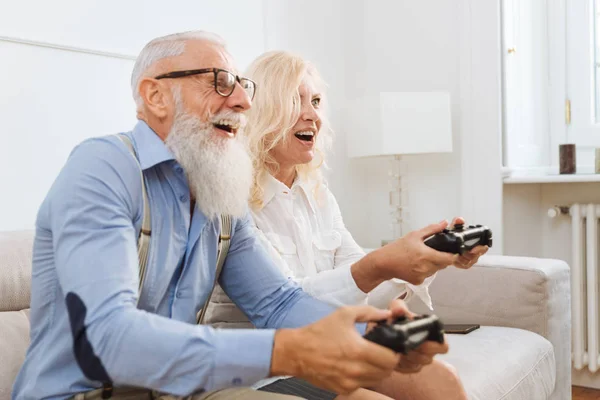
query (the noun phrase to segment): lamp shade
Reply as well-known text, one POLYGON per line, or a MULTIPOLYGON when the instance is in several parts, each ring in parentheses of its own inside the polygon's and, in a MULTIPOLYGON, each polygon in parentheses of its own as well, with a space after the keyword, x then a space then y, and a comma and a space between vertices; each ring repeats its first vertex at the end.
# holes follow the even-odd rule
POLYGON ((348 136, 347 145, 349 157, 362 157, 430 153, 452 152, 452 134, 450 96, 448 92, 383 92, 373 96, 366 96, 354 101, 350 114, 351 125, 347 132, 348 136))

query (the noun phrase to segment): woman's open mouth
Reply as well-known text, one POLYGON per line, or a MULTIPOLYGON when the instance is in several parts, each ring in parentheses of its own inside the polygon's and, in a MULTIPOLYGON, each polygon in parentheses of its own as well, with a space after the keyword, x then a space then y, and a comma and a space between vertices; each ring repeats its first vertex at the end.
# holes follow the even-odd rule
POLYGON ((294 134, 296 138, 297 138, 302 141, 309 142, 313 142, 314 140, 315 135, 314 132, 310 131, 301 131, 294 134))

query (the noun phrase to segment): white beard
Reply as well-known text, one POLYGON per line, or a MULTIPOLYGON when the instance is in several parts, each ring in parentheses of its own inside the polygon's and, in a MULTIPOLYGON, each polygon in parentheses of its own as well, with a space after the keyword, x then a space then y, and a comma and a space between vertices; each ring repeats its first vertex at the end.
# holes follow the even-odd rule
MULTIPOLYGON (((196 205, 208 218, 212 219, 220 214, 227 214, 238 218, 244 216, 248 209, 249 194, 252 182, 252 165, 250 157, 242 141, 239 139, 243 134, 241 125, 234 139, 223 138, 216 133, 211 122, 205 122, 194 116, 178 110, 175 117, 173 125, 166 139, 165 143, 186 173, 192 196, 195 197, 196 205)), ((222 118, 244 122, 243 115, 233 112, 222 112, 211 118, 213 122, 222 118)))

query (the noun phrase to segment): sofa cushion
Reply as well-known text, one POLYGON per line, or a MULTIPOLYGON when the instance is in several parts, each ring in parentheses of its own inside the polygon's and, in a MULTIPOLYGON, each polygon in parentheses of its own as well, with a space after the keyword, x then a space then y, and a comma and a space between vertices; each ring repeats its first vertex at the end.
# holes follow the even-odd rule
POLYGON ((0 312, 0 353, 1 357, 0 368, 0 400, 9 400, 14 381, 21 366, 24 361, 30 338, 29 331, 30 333, 29 309, 21 311, 0 312))
POLYGON ((551 395, 555 388, 556 370, 554 352, 551 343, 540 335, 524 330, 512 328, 484 326, 466 335, 448 334, 449 352, 438 357, 455 367, 464 384, 470 400, 503 400, 546 399, 551 395))
POLYGON ((10 231, 8 232, 0 232, 0 311, 17 311, 29 308, 30 298, 32 249, 34 235, 34 231, 10 231))

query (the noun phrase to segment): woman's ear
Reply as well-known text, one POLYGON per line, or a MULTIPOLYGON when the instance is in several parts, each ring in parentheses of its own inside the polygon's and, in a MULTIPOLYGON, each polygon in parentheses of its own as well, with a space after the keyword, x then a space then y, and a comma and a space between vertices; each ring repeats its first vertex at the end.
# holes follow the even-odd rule
POLYGON ((171 106, 171 97, 167 96, 168 88, 158 80, 148 77, 141 79, 138 87, 138 91, 141 98, 145 105, 145 108, 156 117, 161 120, 167 117, 171 106))

